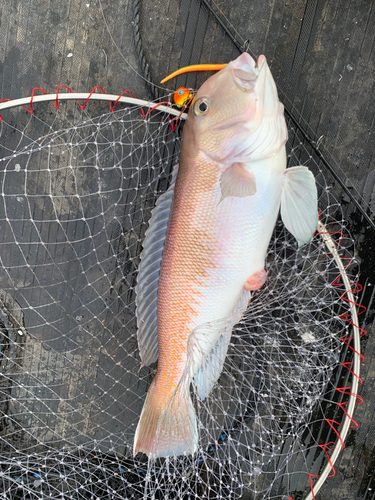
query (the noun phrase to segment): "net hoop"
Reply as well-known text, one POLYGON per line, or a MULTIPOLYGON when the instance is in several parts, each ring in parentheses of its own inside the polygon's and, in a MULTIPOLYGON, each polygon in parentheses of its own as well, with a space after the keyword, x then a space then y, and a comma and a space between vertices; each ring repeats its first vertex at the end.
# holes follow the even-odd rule
POLYGON ((352 318, 352 327, 354 347, 354 357, 352 370, 353 372, 351 388, 347 410, 339 437, 331 453, 330 459, 325 466, 314 486, 314 490, 309 493, 305 500, 315 500, 314 493, 318 492, 333 468, 335 463, 342 448, 342 442, 344 443, 348 433, 353 416, 355 405, 357 401, 357 392, 359 387, 361 354, 360 351, 360 331, 358 326, 358 317, 355 300, 352 291, 352 287, 346 271, 346 267, 343 263, 337 250, 335 243, 322 222, 318 221, 318 225, 319 235, 323 240, 328 250, 332 255, 337 265, 344 284, 352 318))
MULTIPOLYGON (((338 438, 333 448, 329 450, 330 456, 326 451, 327 462, 319 476, 310 474, 311 491, 306 495, 305 500, 315 500, 315 496, 321 488, 327 478, 334 469, 334 465, 340 452, 343 448, 353 417, 355 406, 358 401, 357 391, 360 384, 360 365, 362 358, 360 347, 360 338, 365 332, 359 328, 357 308, 358 304, 353 295, 353 286, 346 272, 348 265, 344 264, 337 249, 337 245, 325 227, 323 223, 319 221, 317 230, 326 247, 336 264, 345 289, 341 296, 346 295, 345 300, 349 306, 351 317, 348 321, 352 325, 353 343, 353 363, 350 369, 352 377, 350 392, 346 393, 349 398, 340 432, 334 429, 338 438), (312 483, 311 477, 317 478, 316 484, 312 483)), ((17 99, 6 99, 0 100, 0 111, 21 106, 25 108, 29 113, 33 113, 32 104, 42 102, 53 102, 58 110, 58 101, 65 101, 76 100, 83 111, 89 100, 109 102, 111 112, 115 111, 115 106, 118 102, 147 108, 151 111, 156 109, 185 121, 188 115, 180 110, 174 108, 166 101, 157 103, 124 95, 94 93, 95 87, 91 92, 79 93, 72 92, 60 94, 57 89, 57 93, 49 94, 38 88, 45 94, 39 95, 34 95, 35 88, 31 96, 17 99), (84 101, 83 106, 78 100, 84 101), (30 109, 25 106, 30 105, 30 109)), ((104 93, 103 88, 99 87, 104 93)))
MULTIPOLYGON (((171 115, 185 119, 187 118, 187 114, 183 113, 179 110, 162 104, 156 104, 152 102, 127 96, 111 94, 83 93, 75 93, 55 94, 51 94, 33 95, 29 97, 22 98, 0 102, 0 111, 12 108, 19 106, 32 105, 33 103, 54 101, 56 102, 68 100, 84 100, 85 104, 89 100, 113 102, 117 103, 118 102, 149 108, 151 110, 157 106, 157 109, 171 115)), ((32 108, 26 110, 32 113, 32 108)), ((111 107, 111 111, 113 112, 115 108, 111 107)))

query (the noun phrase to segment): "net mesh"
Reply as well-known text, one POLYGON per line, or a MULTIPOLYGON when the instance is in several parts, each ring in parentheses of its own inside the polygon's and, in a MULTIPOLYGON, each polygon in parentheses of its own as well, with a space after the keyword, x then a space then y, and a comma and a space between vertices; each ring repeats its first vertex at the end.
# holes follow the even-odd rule
MULTIPOLYGON (((195 457, 183 456, 148 461, 144 455, 132 456, 134 433, 156 365, 140 369, 135 313, 135 286, 143 239, 155 201, 169 186, 173 166, 178 162, 182 123, 171 127, 171 118, 157 109, 144 118, 139 107, 124 107, 112 113, 103 112, 103 104, 90 104, 89 111, 77 109, 76 103, 64 103, 57 112, 50 104, 39 104, 37 113, 30 114, 21 109, 5 112, 1 123, 0 196, 0 460, 1 499, 69 498, 74 499, 202 498, 299 499, 310 490, 311 474, 318 474, 326 458, 320 445, 339 439, 331 425, 321 432, 321 421, 334 417, 338 426, 345 415, 342 411, 336 416, 343 394, 336 391, 337 386, 350 382, 351 371, 337 379, 342 363, 351 359, 353 352, 341 339, 349 337, 349 304, 341 297, 344 290, 337 281, 338 269, 319 234, 301 250, 279 220, 276 226, 267 257, 267 284, 255 293, 244 317, 234 331, 221 377, 208 397, 202 402, 191 387, 198 420, 199 446, 195 457)), ((320 218, 339 246, 340 252, 349 261, 354 255, 353 242, 347 231, 329 179, 296 131, 289 127, 289 166, 304 164, 313 171, 318 185, 320 218)))

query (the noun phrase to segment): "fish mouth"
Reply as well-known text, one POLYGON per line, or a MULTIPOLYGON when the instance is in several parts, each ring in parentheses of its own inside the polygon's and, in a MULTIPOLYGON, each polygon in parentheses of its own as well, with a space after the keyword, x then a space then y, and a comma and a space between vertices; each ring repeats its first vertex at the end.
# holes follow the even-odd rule
POLYGON ((235 82, 240 89, 244 91, 249 91, 254 90, 257 80, 266 60, 264 55, 259 56, 256 62, 248 53, 242 53, 233 63, 233 77, 235 82))

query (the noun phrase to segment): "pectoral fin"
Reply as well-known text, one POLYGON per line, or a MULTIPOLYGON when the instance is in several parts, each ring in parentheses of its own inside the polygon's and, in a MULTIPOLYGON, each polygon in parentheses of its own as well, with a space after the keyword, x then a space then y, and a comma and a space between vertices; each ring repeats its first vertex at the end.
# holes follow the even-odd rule
POLYGON ((234 163, 223 172, 220 179, 220 184, 222 196, 221 201, 225 198, 230 196, 239 197, 245 197, 253 195, 256 193, 256 182, 254 174, 251 169, 247 169, 243 163, 234 163))
POLYGON ((317 190, 314 176, 307 167, 301 166, 296 166, 285 170, 283 174, 281 201, 281 217, 286 227, 293 235, 296 239, 300 247, 309 241, 313 235, 317 227, 318 218, 317 197, 317 190))

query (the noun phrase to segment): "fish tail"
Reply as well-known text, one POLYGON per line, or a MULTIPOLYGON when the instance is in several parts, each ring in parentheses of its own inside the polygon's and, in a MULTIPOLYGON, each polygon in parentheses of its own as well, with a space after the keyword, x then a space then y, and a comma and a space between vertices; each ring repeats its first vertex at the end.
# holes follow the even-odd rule
POLYGON ((165 405, 160 405, 160 391, 154 380, 148 392, 137 428, 135 433, 133 453, 135 456, 140 450, 153 458, 187 454, 194 454, 197 448, 198 438, 197 424, 195 412, 188 387, 184 384, 179 384, 165 405))

